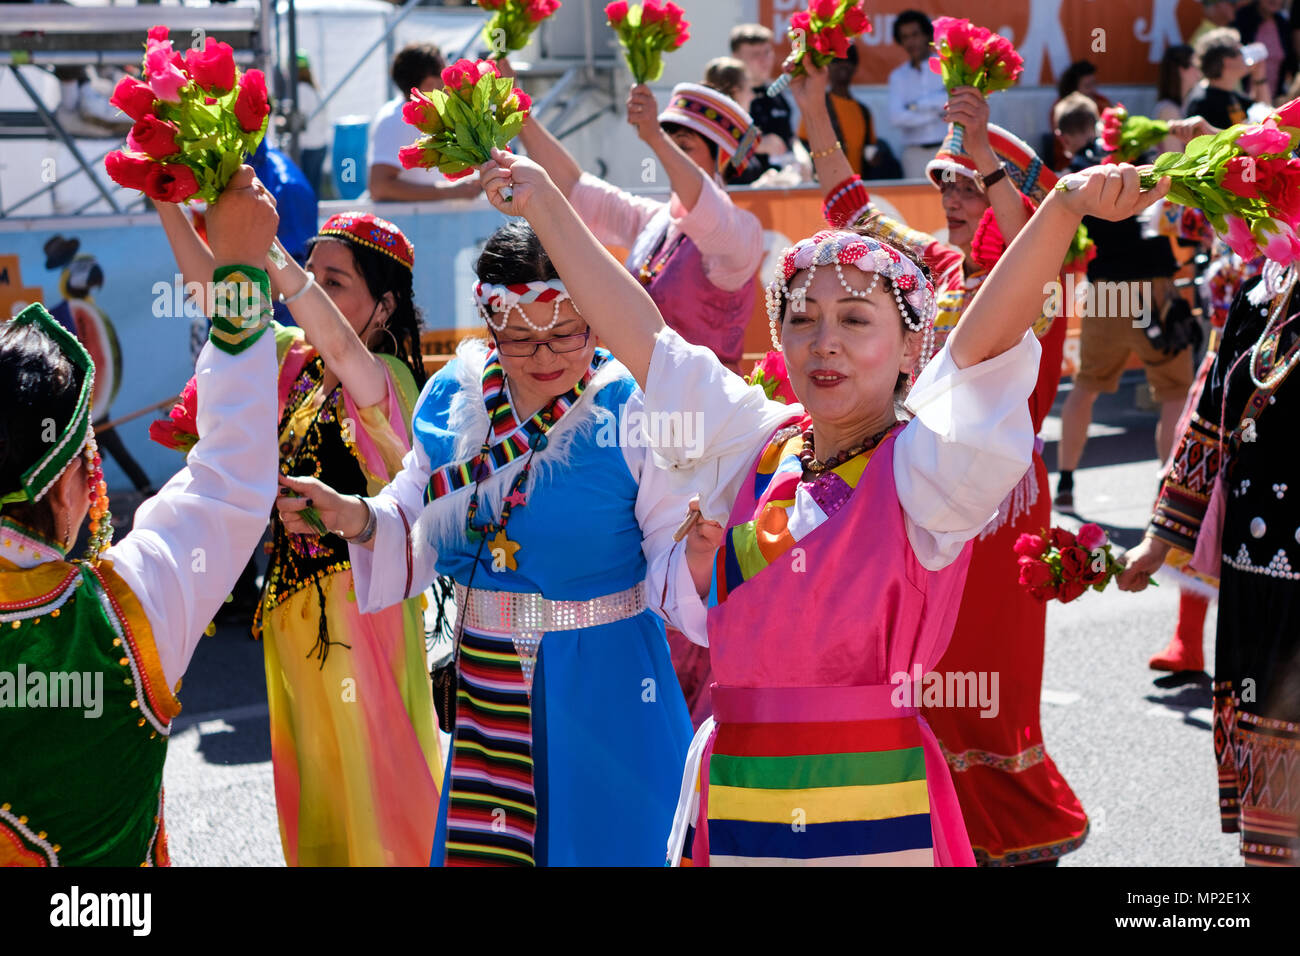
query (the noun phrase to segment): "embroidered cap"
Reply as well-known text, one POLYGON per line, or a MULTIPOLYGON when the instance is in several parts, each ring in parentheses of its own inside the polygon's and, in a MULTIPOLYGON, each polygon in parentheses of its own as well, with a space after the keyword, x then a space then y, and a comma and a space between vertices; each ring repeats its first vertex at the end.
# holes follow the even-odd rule
POLYGON ((675 123, 700 134, 718 145, 723 162, 740 152, 732 162, 734 169, 743 170, 758 144, 755 137, 746 138, 746 134, 754 124, 752 118, 735 100, 713 89, 693 83, 680 83, 674 87, 668 105, 659 115, 659 123, 675 123))
POLYGON ((369 213, 353 211, 333 215, 319 231, 318 235, 346 237, 363 245, 389 256, 409 269, 413 269, 414 250, 412 244, 397 226, 389 221, 369 213))
POLYGON ((26 307, 12 322, 15 326, 34 325, 56 344, 59 350, 84 375, 81 387, 70 422, 55 438, 43 455, 22 474, 19 489, 6 491, 0 499, 0 505, 24 501, 39 501, 85 446, 91 435, 90 418, 95 375, 94 363, 85 347, 40 304, 36 303, 26 307))
MULTIPOLYGON (((1048 169, 1030 146, 1012 133, 990 122, 988 126, 988 136, 991 148, 1020 192, 1040 204, 1057 181, 1056 175, 1048 169)), ((936 186, 940 186, 946 170, 950 182, 954 173, 975 180, 975 161, 963 149, 963 131, 950 123, 947 135, 933 159, 927 163, 926 174, 936 186)))

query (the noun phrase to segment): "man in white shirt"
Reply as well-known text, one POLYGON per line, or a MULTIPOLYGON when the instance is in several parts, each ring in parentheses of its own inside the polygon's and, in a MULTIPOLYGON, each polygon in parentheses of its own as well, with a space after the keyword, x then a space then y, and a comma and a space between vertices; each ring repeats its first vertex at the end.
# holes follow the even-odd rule
POLYGON ((947 132, 947 125, 943 118, 943 110, 948 97, 942 78, 931 70, 928 62, 934 33, 932 24, 926 14, 916 10, 905 10, 896 17, 893 26, 893 39, 907 54, 909 60, 892 71, 888 79, 890 123, 898 130, 902 148, 901 165, 907 179, 925 178, 925 167, 940 146, 947 132))
POLYGON ((375 201, 427 201, 475 197, 479 191, 477 175, 452 183, 436 170, 403 169, 398 154, 400 149, 413 143, 421 134, 402 119, 402 107, 414 87, 426 92, 439 87, 445 60, 437 46, 429 43, 407 45, 395 55, 390 74, 400 94, 380 108, 370 129, 368 155, 368 186, 370 198, 375 201))

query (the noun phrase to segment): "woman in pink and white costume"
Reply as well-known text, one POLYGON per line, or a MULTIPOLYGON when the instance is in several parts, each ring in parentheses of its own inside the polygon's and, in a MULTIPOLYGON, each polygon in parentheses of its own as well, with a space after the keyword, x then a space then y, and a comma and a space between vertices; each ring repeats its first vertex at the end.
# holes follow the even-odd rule
POLYGON ((696 478, 704 490, 703 515, 731 514, 727 527, 702 519, 667 564, 663 608, 692 639, 712 645, 716 725, 701 728, 686 772, 669 857, 699 863, 971 864, 973 859, 948 771, 933 734, 890 678, 935 664, 951 634, 973 539, 1029 464, 1034 438, 1026 404, 1038 371, 1039 346, 1029 327, 1040 312, 1042 286, 1055 276, 1082 215, 1125 218, 1164 192, 1139 193, 1136 169, 1125 165, 1089 171, 1081 188, 1053 194, 1022 232, 942 349, 926 367, 907 398, 914 417, 904 425, 896 415, 897 394, 919 362, 933 314, 933 296, 917 264, 888 245, 853 233, 822 233, 793 250, 781 267, 794 266, 771 299, 773 326, 779 325, 792 387, 805 406, 776 404, 665 326, 648 295, 626 277, 541 170, 526 160, 498 153, 483 175, 484 190, 497 208, 528 218, 561 269, 582 269, 589 280, 574 295, 602 339, 642 384, 650 413, 705 409, 705 456, 693 460, 660 448, 668 467, 696 478), (624 303, 616 316, 598 308, 609 300, 624 303), (707 609, 702 597, 712 592, 723 600, 707 609), (764 587, 746 587, 748 578, 762 575, 764 587))

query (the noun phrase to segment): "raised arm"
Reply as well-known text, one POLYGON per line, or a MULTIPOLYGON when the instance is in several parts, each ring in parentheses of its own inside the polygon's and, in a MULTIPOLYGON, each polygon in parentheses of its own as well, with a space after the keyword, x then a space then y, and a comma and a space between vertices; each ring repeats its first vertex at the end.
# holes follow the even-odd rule
MULTIPOLYGON (((973 87, 960 87, 951 92, 945 117, 949 122, 960 123, 965 127, 964 148, 974 161, 977 172, 986 175, 996 172, 1001 163, 991 147, 988 135, 988 106, 985 97, 973 87)), ((987 188, 986 196, 993 210, 999 230, 1008 244, 1025 225, 1029 217, 1018 189, 1008 174, 987 188)))
POLYGON ((638 137, 651 148, 668 175, 672 189, 688 213, 693 209, 705 184, 705 173, 659 125, 659 110, 656 98, 647 85, 641 84, 632 87, 627 99, 628 122, 636 129, 638 137))
POLYGON ((816 177, 823 187, 828 189, 853 178, 855 174, 836 136, 827 105, 827 67, 816 67, 808 57, 804 59, 806 74, 793 80, 790 90, 802 114, 807 134, 808 150, 813 160, 816 177))
POLYGON ((998 355, 1016 345, 1039 316, 1051 283, 1057 280, 1066 251, 1084 214, 1112 221, 1122 220, 1136 214, 1169 192, 1168 178, 1147 193, 1140 190, 1138 168, 1124 164, 1093 167, 1065 179, 1069 191, 1054 189, 999 260, 949 338, 947 346, 956 365, 962 369, 998 355))
POLYGON ((212 315, 212 304, 208 299, 207 291, 214 267, 213 257, 210 249, 195 229, 189 217, 179 205, 159 201, 154 204, 182 276, 183 284, 188 288, 192 283, 198 285, 197 303, 204 316, 212 315))
POLYGON ((277 222, 273 200, 255 180, 251 169, 243 166, 208 215, 216 282, 238 283, 241 304, 260 302, 259 313, 248 321, 214 312, 214 325, 198 361, 198 441, 187 457, 187 465, 137 510, 132 531, 104 554, 140 601, 152 628, 164 675, 171 686, 181 677, 205 628, 223 602, 263 532, 274 498, 277 455, 276 426, 276 359, 273 338, 264 333, 270 310, 265 275, 247 263, 261 263, 274 235, 277 222))
MULTIPOLYGON (((294 300, 288 306, 294 320, 303 330, 307 341, 319 352, 327 369, 337 377, 355 404, 363 408, 382 402, 387 394, 387 371, 383 361, 368 349, 321 285, 326 276, 315 277, 308 286, 308 273, 285 253, 287 264, 281 271, 268 265, 276 289, 294 300)), ((386 294, 376 307, 372 322, 373 327, 382 325, 392 299, 386 294)))
POLYGON ((492 161, 482 167, 484 190, 490 202, 503 213, 525 217, 541 240, 580 313, 602 341, 627 368, 644 389, 657 334, 666 326, 648 292, 596 239, 543 168, 531 160, 494 149, 492 161))

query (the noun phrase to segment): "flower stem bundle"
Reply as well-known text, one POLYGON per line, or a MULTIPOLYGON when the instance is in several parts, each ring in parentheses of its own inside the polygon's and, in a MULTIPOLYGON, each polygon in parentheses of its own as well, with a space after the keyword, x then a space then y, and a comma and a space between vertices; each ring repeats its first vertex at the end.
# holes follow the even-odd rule
POLYGON ((622 0, 607 4, 605 11, 609 25, 614 29, 623 48, 626 62, 636 84, 654 82, 661 78, 664 69, 662 53, 680 48, 689 38, 689 22, 685 20, 682 9, 672 2, 649 0, 643 4, 630 4, 622 0))

